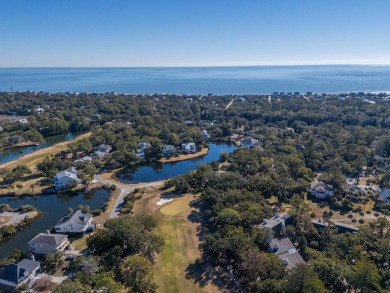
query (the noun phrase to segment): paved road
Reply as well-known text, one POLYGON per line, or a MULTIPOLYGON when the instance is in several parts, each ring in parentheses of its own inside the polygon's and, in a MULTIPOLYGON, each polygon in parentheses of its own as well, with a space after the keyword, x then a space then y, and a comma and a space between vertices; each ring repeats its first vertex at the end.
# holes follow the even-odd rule
POLYGON ((137 188, 153 187, 158 186, 162 186, 164 181, 159 181, 142 183, 132 184, 124 184, 119 182, 109 181, 105 179, 104 179, 99 175, 95 175, 94 178, 97 181, 103 184, 116 185, 116 187, 120 189, 120 194, 117 199, 111 212, 110 217, 110 218, 114 218, 119 216, 119 211, 124 202, 124 197, 128 194, 132 192, 137 188))
POLYGON ((234 99, 232 99, 226 107, 225 110, 227 110, 233 103, 234 99))

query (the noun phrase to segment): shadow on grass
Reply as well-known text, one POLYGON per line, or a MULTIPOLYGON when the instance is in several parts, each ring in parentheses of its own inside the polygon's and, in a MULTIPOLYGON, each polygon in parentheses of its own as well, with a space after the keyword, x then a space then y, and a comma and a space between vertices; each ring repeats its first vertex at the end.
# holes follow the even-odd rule
MULTIPOLYGON (((201 287, 205 287, 207 284, 211 284, 216 287, 222 292, 242 292, 234 283, 231 276, 227 273, 227 265, 218 264, 205 252, 201 252, 201 256, 193 263, 188 265, 186 269, 186 278, 194 280, 194 283, 201 287)), ((190 206, 195 209, 191 211, 187 218, 190 222, 198 224, 197 231, 197 235, 200 241, 204 241, 205 234, 206 236, 209 230, 207 226, 207 222, 205 216, 205 206, 203 201, 199 199, 191 202, 190 206)))

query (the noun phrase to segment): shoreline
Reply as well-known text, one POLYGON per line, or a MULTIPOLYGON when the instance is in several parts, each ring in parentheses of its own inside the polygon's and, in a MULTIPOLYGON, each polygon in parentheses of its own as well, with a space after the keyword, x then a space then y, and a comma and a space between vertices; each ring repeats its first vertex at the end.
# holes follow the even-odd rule
MULTIPOLYGON (((2 225, 0 225, 0 227, 3 227, 10 226, 14 227, 16 231, 13 233, 4 238, 1 238, 0 243, 0 245, 4 242, 15 236, 18 232, 22 232, 24 227, 25 227, 29 225, 37 219, 43 215, 43 213, 41 211, 36 210, 29 212, 25 217, 25 218, 21 219, 18 221, 14 223, 10 224, 5 223, 2 225), (25 222, 26 216, 28 218, 27 222, 25 222), (32 215, 31 217, 29 216, 32 215)), ((12 217, 11 220, 12 222, 12 217)))
MULTIPOLYGON (((39 143, 31 141, 28 141, 24 142, 18 143, 14 145, 1 148, 0 151, 14 149, 25 147, 32 146, 38 146, 42 144, 43 143, 39 143)), ((10 160, 9 162, 11 162, 10 160)))
POLYGON ((32 162, 40 157, 46 158, 45 157, 58 152, 66 149, 67 144, 90 136, 92 132, 87 132, 77 137, 73 140, 58 143, 53 145, 49 147, 45 147, 23 156, 14 160, 9 161, 2 164, 0 164, 1 167, 8 167, 14 165, 22 164, 31 165, 32 162), (28 164, 19 161, 25 161, 30 163, 30 164, 28 164))
POLYGON ((164 164, 167 163, 177 162, 181 161, 188 160, 200 157, 205 155, 209 152, 209 148, 202 148, 202 150, 198 152, 191 154, 182 154, 176 157, 175 156, 168 158, 162 158, 159 160, 158 161, 164 164))

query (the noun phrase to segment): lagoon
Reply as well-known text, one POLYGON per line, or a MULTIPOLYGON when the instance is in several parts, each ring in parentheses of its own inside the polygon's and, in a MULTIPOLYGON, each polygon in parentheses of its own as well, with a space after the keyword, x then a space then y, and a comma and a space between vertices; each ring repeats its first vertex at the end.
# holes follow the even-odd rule
POLYGON ((126 183, 148 182, 152 181, 163 180, 185 174, 195 169, 198 165, 210 163, 210 162, 219 160, 220 154, 224 152, 229 153, 233 152, 235 148, 235 145, 230 143, 216 143, 214 142, 209 144, 209 150, 206 155, 193 159, 163 164, 159 162, 143 165, 125 169, 116 176, 121 180, 126 183))
POLYGON ((98 189, 85 193, 79 193, 75 195, 63 194, 43 195, 35 197, 26 197, 18 198, 0 197, 0 204, 9 204, 11 208, 15 208, 21 205, 25 205, 30 204, 43 213, 41 217, 36 219, 30 224, 24 227, 23 231, 19 231, 14 235, 0 244, 0 260, 9 256, 15 248, 24 251, 28 251, 28 242, 37 234, 47 230, 51 230, 61 217, 65 215, 68 208, 71 207, 75 210, 79 204, 88 205, 92 209, 102 209, 111 191, 104 189, 98 189))
MULTIPOLYGON (((66 212, 67 208, 71 207, 76 210, 78 204, 88 205, 92 209, 102 208, 110 192, 104 189, 99 189, 88 193, 79 193, 75 195, 63 194, 42 195, 35 197, 26 197, 18 198, 0 197, 0 204, 6 203, 15 208, 21 205, 31 204, 44 214, 40 217, 13 236, 0 244, 0 260, 10 255, 14 249, 19 249, 26 252, 28 248, 28 241, 32 239, 36 234, 52 229, 59 220, 66 212)), ((155 163, 138 166, 134 168, 128 169, 118 175, 119 179, 128 183, 143 182, 147 182, 168 179, 176 176, 183 175, 195 169, 198 165, 212 162, 218 160, 222 152, 231 153, 237 147, 231 143, 221 143, 213 142, 209 144, 209 150, 206 155, 193 159, 169 163, 155 163)))
POLYGON ((70 141, 81 135, 86 132, 74 132, 72 133, 62 134, 45 138, 45 142, 37 146, 29 146, 13 148, 12 149, 0 150, 0 164, 2 164, 10 161, 15 160, 23 156, 41 149, 49 147, 62 142, 70 141))

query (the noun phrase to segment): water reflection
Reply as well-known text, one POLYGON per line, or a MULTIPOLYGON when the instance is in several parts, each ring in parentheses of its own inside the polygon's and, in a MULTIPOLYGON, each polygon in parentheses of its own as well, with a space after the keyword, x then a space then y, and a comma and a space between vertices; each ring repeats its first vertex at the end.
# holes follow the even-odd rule
POLYGON ((218 160, 221 153, 223 152, 230 153, 234 151, 236 145, 225 143, 210 143, 209 148, 209 152, 204 156, 188 160, 169 163, 164 164, 157 162, 136 167, 124 169, 121 173, 117 174, 117 176, 121 181, 129 183, 140 182, 146 182, 166 179, 185 174, 195 169, 198 165, 218 160))
POLYGON ((6 241, 0 244, 0 260, 10 255, 13 249, 19 249, 25 252, 28 248, 27 243, 37 234, 52 229, 61 217, 66 214, 67 209, 71 207, 76 210, 79 204, 87 205, 90 206, 91 210, 102 208, 110 192, 110 191, 103 189, 98 189, 85 194, 81 193, 75 194, 44 195, 36 197, 10 198, 4 197, 0 197, 0 204, 4 203, 9 204, 11 208, 15 208, 21 205, 31 204, 44 214, 22 230, 6 241))
POLYGON ((0 164, 5 163, 9 161, 17 159, 23 156, 33 152, 44 148, 49 147, 55 144, 72 140, 87 132, 72 132, 74 133, 63 134, 50 137, 46 138, 44 143, 43 143, 38 146, 29 146, 10 149, 4 150, 0 150, 0 164))

